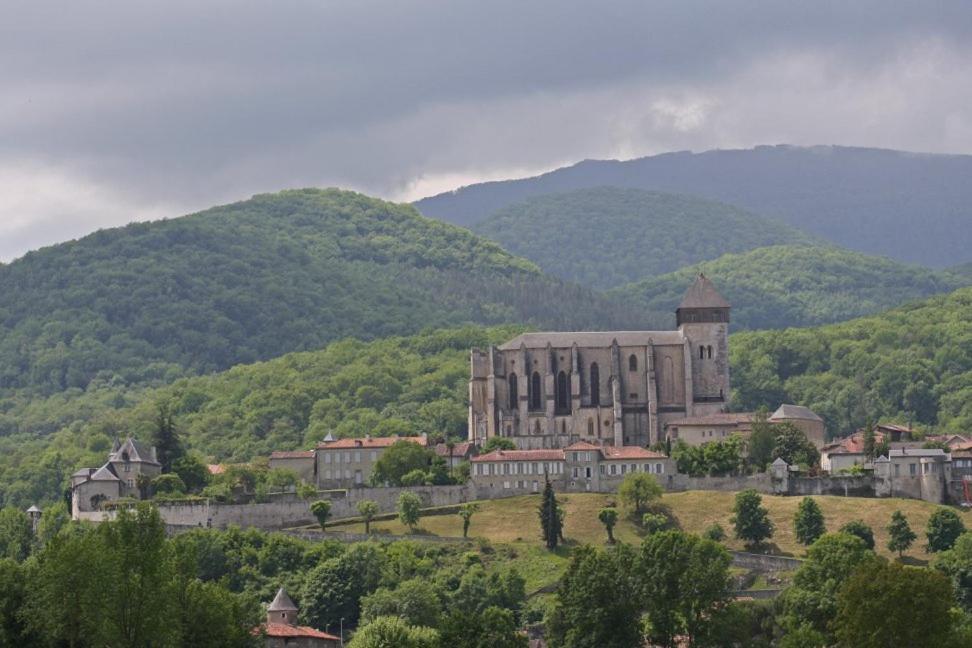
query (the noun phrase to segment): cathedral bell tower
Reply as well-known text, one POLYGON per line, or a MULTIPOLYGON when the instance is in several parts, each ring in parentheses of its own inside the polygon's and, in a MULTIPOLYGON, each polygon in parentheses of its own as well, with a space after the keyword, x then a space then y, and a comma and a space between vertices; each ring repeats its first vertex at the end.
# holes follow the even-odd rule
POLYGON ((676 311, 677 326, 687 341, 687 350, 691 357, 692 391, 692 409, 696 415, 705 415, 725 411, 730 397, 728 349, 728 327, 730 319, 730 304, 716 289, 712 282, 701 272, 686 294, 676 311))

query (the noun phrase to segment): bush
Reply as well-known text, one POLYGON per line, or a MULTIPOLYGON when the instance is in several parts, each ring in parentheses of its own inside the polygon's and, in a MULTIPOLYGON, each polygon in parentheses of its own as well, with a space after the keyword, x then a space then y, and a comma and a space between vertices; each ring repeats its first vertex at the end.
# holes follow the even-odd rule
POLYGON ((314 502, 309 506, 312 513, 318 521, 322 531, 325 530, 326 523, 331 511, 331 502, 327 500, 319 500, 314 502))
POLYGON ((726 537, 726 533, 723 527, 720 524, 716 523, 707 528, 703 533, 703 537, 714 542, 720 542, 724 541, 726 537))
POLYGON ((927 550, 931 552, 939 552, 951 549, 960 535, 966 531, 965 527, 961 519, 955 511, 941 506, 930 517, 926 533, 928 539, 927 550))
POLYGON ((430 480, 429 474, 425 471, 420 469, 415 469, 402 476, 400 482, 402 486, 407 487, 421 486, 427 484, 430 480))
POLYGON ((861 520, 854 520, 847 523, 840 528, 839 532, 844 533, 858 537, 863 540, 870 550, 874 550, 875 546, 875 542, 872 529, 861 520))
POLYGON ((184 494, 186 491, 186 486, 182 479, 177 474, 171 473, 156 476, 152 481, 151 485, 153 492, 159 494, 184 494))
POLYGON ((664 530, 668 525, 668 518, 661 514, 651 513, 645 513, 642 517, 641 521, 643 529, 649 534, 653 534, 664 530))
POLYGON ((418 495, 407 491, 401 493, 399 497, 398 504, 399 517, 400 521, 408 527, 410 531, 414 530, 421 516, 421 510, 422 502, 418 495))

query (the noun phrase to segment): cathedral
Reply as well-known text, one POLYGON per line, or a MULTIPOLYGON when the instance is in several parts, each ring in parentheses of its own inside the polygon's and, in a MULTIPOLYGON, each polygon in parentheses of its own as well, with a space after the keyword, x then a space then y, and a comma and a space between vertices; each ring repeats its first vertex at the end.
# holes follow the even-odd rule
POLYGON ((667 421, 725 412, 729 397, 728 332, 730 305, 704 275, 699 275, 676 310, 676 331, 555 332, 525 333, 489 350, 472 349, 469 389, 469 438, 480 445, 495 435, 512 439, 520 449, 563 448, 578 441, 617 446, 627 445, 648 446, 662 440, 667 421))

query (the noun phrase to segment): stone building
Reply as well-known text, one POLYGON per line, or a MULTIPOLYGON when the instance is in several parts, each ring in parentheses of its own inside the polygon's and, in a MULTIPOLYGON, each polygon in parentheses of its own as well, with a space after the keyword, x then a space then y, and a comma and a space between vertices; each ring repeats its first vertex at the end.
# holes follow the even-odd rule
POLYGON ((317 484, 316 465, 316 454, 314 450, 308 450, 306 451, 298 450, 296 451, 273 451, 270 456, 268 464, 270 469, 281 469, 290 470, 296 473, 301 480, 309 484, 317 484))
POLYGON ((578 442, 562 449, 499 450, 471 458, 471 479, 475 485, 500 490, 525 490, 537 492, 543 488, 545 479, 549 479, 557 491, 581 491, 604 492, 615 491, 628 473, 639 472, 651 474, 663 485, 670 484, 676 473, 675 462, 665 455, 636 446, 605 446, 582 442, 578 442))
POLYGON ((481 445, 492 436, 510 437, 521 449, 564 448, 580 440, 596 444, 647 446, 660 441, 667 421, 724 412, 729 399, 728 332, 730 306, 705 276, 700 274, 676 310, 677 330, 667 331, 563 332, 525 333, 497 347, 472 351, 469 390, 469 440, 481 445))
POLYGON ((84 468, 74 473, 71 478, 73 512, 98 510, 102 503, 113 501, 123 498, 141 498, 140 480, 150 480, 161 474, 161 464, 157 461, 156 449, 151 446, 146 446, 130 437, 123 444, 116 441, 106 463, 98 469, 84 468))
POLYGON ((318 489, 345 488, 368 485, 375 463, 388 447, 399 441, 411 442, 426 447, 428 443, 427 436, 414 437, 380 437, 350 438, 334 440, 326 440, 316 446, 315 453, 317 483, 318 489))
POLYGON ((718 413, 705 416, 688 417, 670 420, 665 427, 665 437, 673 442, 682 441, 691 446, 697 446, 714 441, 722 441, 736 433, 744 439, 748 439, 752 431, 753 413, 718 413))
POLYGON ((769 417, 768 422, 776 424, 789 423, 800 429, 811 443, 819 450, 825 446, 826 442, 825 424, 823 419, 807 407, 790 404, 783 404, 769 417))
POLYGON ((267 620, 265 624, 253 630, 253 634, 265 637, 265 648, 337 648, 343 644, 341 638, 306 626, 297 625, 297 619, 299 610, 283 588, 280 588, 271 604, 267 607, 267 620))

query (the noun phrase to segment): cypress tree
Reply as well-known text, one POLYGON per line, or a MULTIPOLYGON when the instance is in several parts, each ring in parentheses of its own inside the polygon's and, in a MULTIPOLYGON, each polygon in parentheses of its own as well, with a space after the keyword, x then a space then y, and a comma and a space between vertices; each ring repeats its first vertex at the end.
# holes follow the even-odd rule
POLYGON ((156 448, 158 460, 162 467, 162 473, 171 473, 173 464, 185 454, 176 429, 173 415, 167 403, 158 403, 157 408, 157 414, 153 438, 153 444, 156 448))
POLYGON ((552 485, 545 474, 545 485, 539 510, 539 514, 543 538, 548 549, 555 549, 562 534, 562 520, 552 485))

